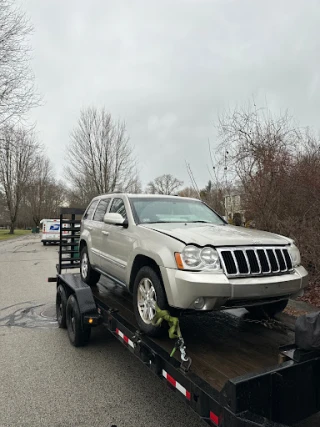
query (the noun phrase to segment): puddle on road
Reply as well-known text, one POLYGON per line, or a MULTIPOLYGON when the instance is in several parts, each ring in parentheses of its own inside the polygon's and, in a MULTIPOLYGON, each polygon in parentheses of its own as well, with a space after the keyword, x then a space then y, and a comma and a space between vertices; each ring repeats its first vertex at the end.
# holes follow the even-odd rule
POLYGON ((0 309, 0 327, 6 326, 9 327, 36 328, 46 328, 57 327, 57 324, 54 304, 36 304, 33 302, 25 302, 21 303, 0 309))

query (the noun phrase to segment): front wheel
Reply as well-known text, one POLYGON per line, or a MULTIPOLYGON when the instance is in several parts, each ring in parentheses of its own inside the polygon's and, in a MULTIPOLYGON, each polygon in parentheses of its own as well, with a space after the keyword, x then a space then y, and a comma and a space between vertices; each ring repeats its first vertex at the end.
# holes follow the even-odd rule
POLYGON ((140 269, 135 279, 133 290, 133 299, 134 311, 137 322, 141 331, 150 336, 160 336, 164 332, 163 328, 153 325, 152 321, 155 314, 156 305, 160 308, 164 310, 168 308, 165 292, 160 278, 156 271, 152 267, 145 266, 140 269))
POLYGON ((286 307, 288 303, 288 299, 284 299, 286 300, 283 300, 272 303, 256 306, 245 307, 251 315, 255 318, 259 319, 272 318, 283 311, 286 307))
POLYGON ((82 327, 81 316, 78 304, 76 299, 74 295, 70 295, 67 302, 66 313, 66 322, 69 339, 72 345, 76 347, 82 346, 86 345, 89 341, 91 333, 91 327, 89 326, 82 327))
POLYGON ((81 279, 90 286, 94 286, 99 282, 100 278, 100 274, 94 270, 93 269, 90 263, 89 259, 87 246, 84 246, 81 252, 80 265, 80 271, 81 279))

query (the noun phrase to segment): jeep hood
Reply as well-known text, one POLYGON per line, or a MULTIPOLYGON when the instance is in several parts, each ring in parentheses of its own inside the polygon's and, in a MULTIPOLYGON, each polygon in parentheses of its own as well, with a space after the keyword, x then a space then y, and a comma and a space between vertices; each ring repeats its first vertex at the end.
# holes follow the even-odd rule
POLYGON ((225 246, 280 245, 286 245, 292 242, 292 240, 283 236, 267 232, 229 225, 200 224, 188 223, 169 223, 155 224, 141 224, 142 227, 154 230, 183 242, 186 244, 195 244, 200 246, 211 245, 216 247, 225 246))

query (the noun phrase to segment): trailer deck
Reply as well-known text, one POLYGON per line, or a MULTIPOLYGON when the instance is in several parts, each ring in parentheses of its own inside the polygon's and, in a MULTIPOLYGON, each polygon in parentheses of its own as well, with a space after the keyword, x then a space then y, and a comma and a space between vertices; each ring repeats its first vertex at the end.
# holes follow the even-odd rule
MULTIPOLYGON (((292 331, 280 331, 267 329, 262 324, 247 322, 244 315, 234 315, 227 312, 218 312, 214 313, 205 313, 201 315, 189 315, 181 319, 180 324, 187 347, 188 354, 192 359, 192 371, 201 377, 205 378, 208 383, 220 391, 229 379, 263 370, 278 363, 279 349, 280 345, 291 344, 294 340, 294 335, 292 331)), ((107 279, 103 278, 97 287, 91 290, 97 302, 102 302, 118 310, 120 315, 136 328, 137 326, 132 305, 131 296, 121 287, 107 279)), ((170 353, 175 342, 166 335, 160 339, 151 339, 166 351, 170 353)), ((179 361, 179 351, 174 355, 179 361)))
MULTIPOLYGON (((178 349, 173 357, 169 356, 175 343, 167 337, 154 339, 144 335, 138 330, 129 293, 122 287, 103 277, 97 286, 91 288, 81 280, 80 274, 62 274, 62 270, 79 268, 79 226, 80 220, 75 217, 84 212, 78 209, 63 208, 60 216, 61 230, 68 231, 68 241, 64 244, 60 238, 59 262, 57 266, 57 276, 47 280, 57 283, 57 294, 56 305, 59 328, 67 328, 70 342, 75 346, 88 344, 92 327, 102 324, 156 375, 163 380, 210 426, 221 427, 283 427, 295 424, 320 410, 320 353, 301 350, 294 345, 294 334, 288 328, 282 327, 278 330, 266 328, 259 322, 251 321, 238 311, 209 313, 197 315, 187 315, 181 318, 180 324, 188 355, 192 360, 191 368, 180 360, 178 349)), ((272 326, 284 326, 276 323, 272 326)))

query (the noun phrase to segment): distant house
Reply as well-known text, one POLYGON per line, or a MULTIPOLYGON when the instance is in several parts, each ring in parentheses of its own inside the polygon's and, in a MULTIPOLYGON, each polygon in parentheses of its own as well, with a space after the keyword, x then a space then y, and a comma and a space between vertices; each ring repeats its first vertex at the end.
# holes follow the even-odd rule
POLYGON ((244 223, 245 219, 245 209, 244 211, 241 201, 242 203, 242 197, 240 193, 234 193, 232 194, 228 194, 224 196, 224 200, 225 216, 226 216, 228 221, 233 222, 234 217, 239 217, 239 214, 241 217, 241 222, 244 223))

